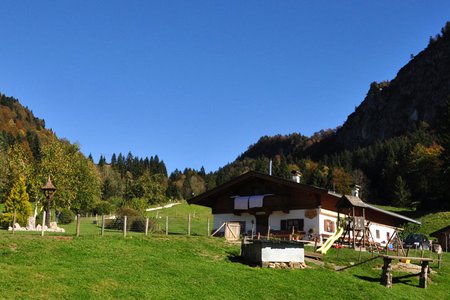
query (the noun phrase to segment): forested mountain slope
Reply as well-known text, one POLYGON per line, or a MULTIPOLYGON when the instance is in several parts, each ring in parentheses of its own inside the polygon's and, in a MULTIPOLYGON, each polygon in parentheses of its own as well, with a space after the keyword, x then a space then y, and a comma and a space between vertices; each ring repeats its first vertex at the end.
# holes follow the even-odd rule
POLYGON ((250 147, 234 162, 218 170, 215 174, 217 184, 250 169, 267 172, 269 159, 273 159, 275 175, 289 177, 289 170, 296 169, 302 171, 304 182, 340 192, 347 192, 349 183, 355 182, 364 185, 363 197, 366 201, 403 206, 414 204, 427 208, 440 208, 449 206, 448 190, 450 134, 448 103, 450 99, 450 23, 446 23, 440 34, 430 39, 428 46, 401 69, 394 80, 371 84, 366 97, 341 127, 331 130, 323 130, 308 138, 296 133, 288 135, 266 136, 250 147))

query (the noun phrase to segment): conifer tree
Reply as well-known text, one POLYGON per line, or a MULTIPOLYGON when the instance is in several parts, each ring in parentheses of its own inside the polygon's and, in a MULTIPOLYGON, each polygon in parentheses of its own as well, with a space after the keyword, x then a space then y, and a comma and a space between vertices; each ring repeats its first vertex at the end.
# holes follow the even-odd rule
POLYGON ((16 214, 16 223, 18 223, 22 226, 26 226, 28 217, 32 216, 32 209, 31 205, 29 201, 29 196, 26 190, 26 186, 25 177, 21 175, 18 181, 14 184, 6 201, 4 205, 4 211, 2 217, 2 224, 6 225, 8 224, 12 224, 14 219, 14 214, 16 214))
POLYGON ((106 163, 106 158, 102 155, 101 154, 98 162, 98 166, 100 167, 103 167, 106 163))
POLYGON ((111 159, 111 164, 112 168, 115 168, 117 164, 117 158, 115 153, 113 153, 111 159))
POLYGON ((398 176, 395 181, 394 188, 394 192, 396 199, 393 201, 396 206, 403 207, 408 207, 411 203, 411 194, 406 183, 401 176, 398 176))

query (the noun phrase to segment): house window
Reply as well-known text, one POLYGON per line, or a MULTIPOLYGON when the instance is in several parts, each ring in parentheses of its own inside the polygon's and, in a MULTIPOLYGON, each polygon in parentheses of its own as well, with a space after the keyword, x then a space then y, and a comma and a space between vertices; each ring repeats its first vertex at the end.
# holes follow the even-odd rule
POLYGON ((380 231, 378 230, 376 230, 376 238, 379 239, 380 239, 380 231))
POLYGON ((293 226, 295 231, 303 231, 304 229, 304 219, 288 219, 286 220, 281 220, 281 224, 280 229, 283 230, 287 231, 292 230, 293 226))
POLYGON ((324 220, 324 231, 332 233, 335 232, 335 222, 330 220, 324 220))
POLYGON ((390 232, 386 232, 387 241, 391 240, 390 239, 390 232))

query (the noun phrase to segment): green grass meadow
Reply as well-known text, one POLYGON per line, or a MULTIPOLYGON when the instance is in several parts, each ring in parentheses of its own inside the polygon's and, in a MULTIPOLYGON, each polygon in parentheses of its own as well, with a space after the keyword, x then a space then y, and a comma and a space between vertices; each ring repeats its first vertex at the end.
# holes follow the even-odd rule
MULTIPOLYGON (((393 272, 393 286, 390 290, 380 284, 381 266, 383 262, 380 258, 358 265, 358 261, 366 261, 372 257, 370 253, 353 251, 348 249, 331 249, 324 257, 321 265, 307 261, 308 269, 273 269, 247 266, 239 261, 240 244, 227 243, 223 238, 207 237, 207 218, 212 223, 210 210, 200 207, 181 204, 168 209, 148 212, 148 216, 162 221, 162 231, 153 232, 147 236, 138 232, 130 232, 124 239, 122 231, 107 230, 103 238, 100 234, 100 224, 93 224, 94 218, 81 218, 81 237, 75 237, 75 223, 63 226, 66 230, 65 234, 47 233, 42 237, 38 234, 19 232, 14 234, 0 229, 0 299, 7 299, 159 299, 448 299, 450 287, 450 254, 444 254, 443 265, 438 271, 437 262, 430 263, 433 270, 427 289, 419 288, 418 274, 393 272), (187 236, 187 214, 191 214, 191 236, 187 236), (165 216, 169 217, 169 235, 164 235, 165 216), (341 271, 335 269, 356 265, 341 271)), ((430 219, 435 215, 425 215, 422 221, 430 219)))
MULTIPOLYGON (((324 258, 325 266, 320 266, 310 263, 308 269, 288 270, 251 267, 238 262, 239 245, 227 243, 223 239, 174 235, 131 236, 126 238, 118 236, 89 236, 85 237, 61 236, 15 235, 2 231, 0 235, 0 283, 2 299, 41 299, 46 298, 69 299, 111 299, 115 298, 162 299, 190 298, 209 299, 315 299, 319 298, 326 299, 447 299, 450 285, 449 263, 450 256, 446 255, 441 270, 432 274, 428 289, 418 289, 418 276, 394 272, 394 284, 392 290, 379 285, 381 259, 339 272, 335 271, 336 266, 344 267, 357 262, 359 252, 343 249, 338 260, 336 250, 332 249, 324 258)), ((361 259, 370 258, 370 254, 364 252, 361 259)))

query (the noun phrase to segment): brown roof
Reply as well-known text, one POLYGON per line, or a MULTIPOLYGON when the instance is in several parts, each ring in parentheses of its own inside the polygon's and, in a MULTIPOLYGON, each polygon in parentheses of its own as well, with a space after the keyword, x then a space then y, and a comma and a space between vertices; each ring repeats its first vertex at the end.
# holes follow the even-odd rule
POLYGON ((197 204, 202 205, 206 202, 213 201, 216 195, 229 189, 237 184, 245 183, 246 181, 250 181, 256 178, 259 179, 286 186, 286 187, 306 189, 314 192, 318 192, 328 194, 328 191, 325 189, 317 187, 295 182, 291 180, 288 180, 274 176, 269 175, 253 171, 250 171, 239 176, 234 178, 229 181, 195 197, 186 201, 190 204, 197 204))
POLYGON ((446 232, 450 233, 450 225, 449 225, 430 234, 430 236, 436 237, 440 237, 439 236, 440 233, 444 233, 446 232))
POLYGON ((349 205, 355 207, 359 207, 366 208, 367 206, 368 205, 359 198, 359 197, 347 195, 343 195, 341 199, 336 206, 339 207, 349 207, 349 205))
POLYGON ((56 190, 56 188, 53 184, 51 180, 50 175, 49 174, 48 179, 47 183, 40 189, 45 190, 56 190))

